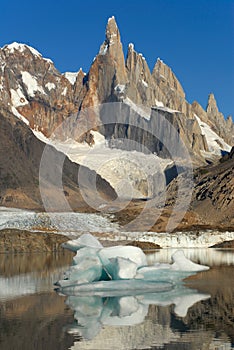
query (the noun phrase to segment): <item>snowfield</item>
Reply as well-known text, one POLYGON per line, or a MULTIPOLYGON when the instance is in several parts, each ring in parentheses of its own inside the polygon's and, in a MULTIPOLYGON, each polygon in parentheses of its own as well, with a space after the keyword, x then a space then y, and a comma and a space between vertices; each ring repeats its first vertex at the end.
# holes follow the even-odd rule
POLYGON ((153 197, 157 193, 164 190, 165 184, 164 171, 168 165, 172 165, 173 161, 169 159, 164 159, 160 158, 154 154, 145 154, 135 151, 124 151, 120 149, 113 148, 109 148, 106 143, 104 136, 97 132, 92 131, 94 138, 95 144, 92 148, 87 144, 81 144, 73 140, 69 139, 64 142, 47 138, 40 132, 33 130, 34 134, 42 141, 53 146, 58 150, 66 154, 71 161, 84 165, 91 169, 96 171, 100 176, 107 180, 117 193, 119 198, 124 199, 153 197))
POLYGON ((230 152, 231 150, 231 146, 227 144, 224 140, 213 131, 209 125, 204 122, 196 115, 195 116, 201 129, 202 136, 203 135, 204 135, 207 141, 209 152, 213 153, 213 154, 221 156, 223 150, 224 151, 230 152))

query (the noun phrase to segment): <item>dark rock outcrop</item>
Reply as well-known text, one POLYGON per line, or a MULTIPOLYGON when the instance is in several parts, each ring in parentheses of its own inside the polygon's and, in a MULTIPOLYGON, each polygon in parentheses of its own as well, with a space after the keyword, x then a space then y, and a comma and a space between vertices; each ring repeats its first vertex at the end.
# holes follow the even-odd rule
MULTIPOLYGON (((0 109, 0 181, 1 185, 0 190, 0 204, 5 206, 25 208, 43 209, 39 186, 39 171, 45 144, 36 138, 28 126, 6 110, 0 109)), ((53 197, 53 184, 57 174, 62 173, 64 196, 66 195, 68 201, 73 208, 88 208, 80 192, 79 186, 77 183, 77 176, 79 169, 79 165, 72 162, 60 152, 48 145, 49 154, 52 165, 53 171, 42 179, 49 196, 53 197), (62 170, 60 164, 64 164, 62 170)), ((116 196, 115 192, 107 182, 87 168, 83 167, 81 182, 92 197, 91 183, 96 180, 97 189, 104 198, 114 199, 116 196)), ((59 201, 55 199, 56 206, 54 209, 59 208, 59 201)), ((95 193, 93 193, 94 198, 95 200, 95 193)))

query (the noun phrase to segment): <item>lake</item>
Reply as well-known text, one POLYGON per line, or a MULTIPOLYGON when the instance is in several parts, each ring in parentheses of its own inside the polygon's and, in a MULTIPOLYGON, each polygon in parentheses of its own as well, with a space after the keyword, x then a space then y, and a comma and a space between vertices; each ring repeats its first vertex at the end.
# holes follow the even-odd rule
MULTIPOLYGON (((86 349, 99 350, 103 349, 110 350, 145 349, 222 350, 233 349, 234 341, 234 250, 224 250, 223 249, 184 249, 185 256, 198 263, 208 265, 212 268, 189 278, 176 290, 170 292, 140 295, 128 295, 104 298, 99 296, 81 297, 75 296, 65 297, 57 294, 54 290, 53 283, 62 278, 63 274, 70 264, 73 256, 70 252, 55 254, 0 254, 0 350, 24 350, 41 349, 45 350, 86 349)), ((149 264, 157 262, 170 262, 170 258, 175 249, 164 249, 153 251, 147 255, 149 264)))

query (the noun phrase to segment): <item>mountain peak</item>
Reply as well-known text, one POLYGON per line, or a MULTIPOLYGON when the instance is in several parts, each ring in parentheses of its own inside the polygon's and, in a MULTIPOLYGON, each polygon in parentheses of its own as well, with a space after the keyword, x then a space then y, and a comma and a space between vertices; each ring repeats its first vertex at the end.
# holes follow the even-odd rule
POLYGON ((24 43, 13 42, 10 44, 5 45, 2 49, 6 52, 13 54, 16 52, 18 52, 23 55, 28 55, 29 51, 30 53, 30 54, 37 58, 42 59, 49 62, 53 64, 52 60, 48 58, 44 58, 41 53, 34 48, 24 43))
POLYGON ((108 19, 108 20, 106 28, 106 43, 110 45, 117 41, 120 41, 120 36, 117 24, 114 16, 113 16, 108 19))
POLYGON ((217 105, 217 103, 215 97, 213 93, 210 93, 208 97, 208 102, 207 106, 206 111, 208 114, 208 115, 212 114, 210 115, 217 115, 219 112, 217 105))
POLYGON ((112 21, 115 21, 115 16, 112 16, 108 18, 108 23, 112 21))
POLYGON ((13 42, 13 43, 6 45, 2 48, 5 50, 7 50, 11 53, 14 53, 15 50, 21 52, 21 53, 25 51, 26 50, 30 50, 33 55, 37 56, 42 57, 42 56, 37 50, 30 46, 23 43, 13 42))

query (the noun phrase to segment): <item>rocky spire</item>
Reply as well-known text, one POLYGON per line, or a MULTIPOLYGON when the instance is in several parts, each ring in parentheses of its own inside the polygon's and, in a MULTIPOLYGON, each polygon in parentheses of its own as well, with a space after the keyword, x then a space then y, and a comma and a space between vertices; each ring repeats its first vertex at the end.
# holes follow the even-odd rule
POLYGON ((112 100, 115 98, 118 100, 118 94, 115 94, 116 90, 118 92, 118 86, 121 87, 120 91, 124 91, 127 83, 127 77, 125 69, 125 63, 122 45, 118 28, 114 17, 110 17, 106 27, 106 37, 104 42, 101 46, 98 54, 94 60, 87 77, 86 87, 87 91, 82 106, 83 108, 88 107, 112 100))
POLYGON ((185 94, 183 89, 179 81, 174 74, 169 66, 166 65, 162 60, 158 58, 152 73, 152 76, 159 84, 164 85, 171 89, 173 91, 174 91, 183 98, 185 98, 185 94))
POLYGON ((154 104, 154 102, 151 85, 152 85, 152 79, 150 70, 146 61, 142 54, 138 53, 134 50, 134 46, 131 42, 128 47, 128 51, 126 61, 126 69, 129 83, 128 87, 127 92, 128 97, 136 103, 139 104, 146 104, 150 106, 154 104))
POLYGON ((225 120, 223 114, 219 112, 219 111, 215 97, 213 93, 210 93, 208 97, 208 101, 206 110, 208 119, 209 121, 212 125, 212 127, 216 133, 224 139, 228 144, 232 145, 233 143, 233 135, 234 127, 231 119, 229 117, 228 121, 225 120))
POLYGON ((208 98, 208 102, 207 106, 206 111, 208 115, 208 117, 211 116, 217 116, 219 114, 219 110, 218 109, 216 100, 213 93, 212 93, 210 94, 209 94, 208 98))

